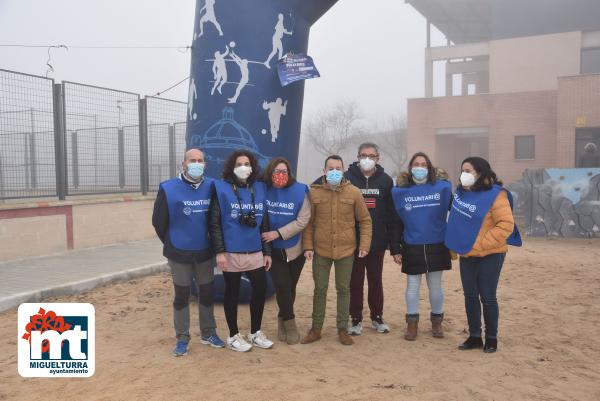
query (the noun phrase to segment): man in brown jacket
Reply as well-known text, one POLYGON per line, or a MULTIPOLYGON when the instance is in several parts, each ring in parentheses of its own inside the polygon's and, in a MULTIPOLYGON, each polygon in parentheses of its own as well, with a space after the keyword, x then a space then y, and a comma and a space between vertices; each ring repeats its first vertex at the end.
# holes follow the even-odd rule
POLYGON ((365 257, 370 249, 372 232, 371 218, 360 190, 348 182, 343 176, 344 167, 342 157, 333 154, 325 160, 324 175, 319 182, 311 185, 309 194, 311 205, 311 219, 303 234, 303 244, 306 258, 312 261, 313 278, 315 284, 313 302, 312 327, 301 342, 305 344, 320 340, 325 315, 326 299, 331 265, 335 263, 335 280, 337 295, 337 326, 340 342, 345 345, 353 345, 353 340, 347 333, 350 297, 350 283, 355 249, 358 245, 359 257, 365 257), (357 222, 360 233, 360 243, 357 245, 356 232, 357 222))

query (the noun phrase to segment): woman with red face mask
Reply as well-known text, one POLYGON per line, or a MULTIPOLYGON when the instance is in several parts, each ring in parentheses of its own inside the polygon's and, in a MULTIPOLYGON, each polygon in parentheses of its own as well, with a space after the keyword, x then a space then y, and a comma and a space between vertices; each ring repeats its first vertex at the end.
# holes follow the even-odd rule
POLYGON ((289 162, 284 157, 277 157, 272 159, 266 168, 263 181, 267 184, 266 204, 269 221, 269 231, 262 233, 263 241, 272 243, 272 266, 270 272, 276 291, 276 297, 279 309, 278 318, 278 339, 291 345, 299 343, 300 337, 296 324, 293 305, 295 300, 296 288, 305 260, 303 253, 301 236, 303 230, 310 221, 311 213, 311 206, 308 197, 308 188, 305 184, 297 183, 291 171, 289 162))

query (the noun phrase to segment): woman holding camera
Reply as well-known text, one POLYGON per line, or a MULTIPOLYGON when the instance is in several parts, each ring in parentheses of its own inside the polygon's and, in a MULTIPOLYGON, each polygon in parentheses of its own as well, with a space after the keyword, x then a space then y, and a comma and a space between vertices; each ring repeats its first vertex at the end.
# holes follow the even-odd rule
POLYGON ((209 229, 218 267, 222 270, 225 283, 224 310, 230 333, 226 345, 234 351, 247 352, 254 346, 267 349, 274 345, 261 330, 267 284, 266 272, 271 266, 271 247, 269 243, 261 241, 261 233, 268 231, 268 217, 265 212, 266 187, 264 183, 258 182, 259 168, 257 159, 250 151, 239 150, 232 153, 225 162, 222 180, 215 182, 215 196, 211 203, 209 229), (242 272, 246 274, 252 286, 252 295, 250 303, 251 330, 247 340, 239 333, 237 322, 237 313, 242 272))

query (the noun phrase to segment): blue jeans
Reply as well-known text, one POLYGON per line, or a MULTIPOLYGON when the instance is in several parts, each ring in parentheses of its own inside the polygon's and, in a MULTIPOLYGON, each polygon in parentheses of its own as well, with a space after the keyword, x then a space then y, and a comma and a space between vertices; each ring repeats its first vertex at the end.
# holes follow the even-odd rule
POLYGON ((425 276, 429 291, 429 297, 431 308, 431 313, 436 314, 443 314, 444 296, 442 286, 442 271, 435 271, 423 274, 413 275, 407 275, 407 285, 405 294, 405 298, 407 306, 407 314, 413 315, 419 313, 420 289, 422 276, 425 276))
POLYGON ((473 337, 481 337, 481 305, 483 305, 483 313, 485 325, 485 337, 491 339, 497 339, 499 313, 499 309, 496 296, 496 292, 502 267, 505 257, 505 253, 498 253, 480 257, 460 258, 460 272, 465 301, 465 306, 469 328, 469 334, 473 337))

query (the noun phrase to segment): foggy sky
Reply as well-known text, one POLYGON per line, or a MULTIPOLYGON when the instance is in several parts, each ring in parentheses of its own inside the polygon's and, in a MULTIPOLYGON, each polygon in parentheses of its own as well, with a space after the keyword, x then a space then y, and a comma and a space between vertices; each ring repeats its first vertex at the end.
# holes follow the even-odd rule
MULTIPOLYGON (((425 41, 425 19, 402 0, 340 0, 311 30, 309 51, 323 77, 306 82, 304 118, 338 101, 355 100, 368 120, 376 120, 406 113, 406 98, 423 96, 423 65, 425 41)), ((192 40, 195 0, 53 0, 0 0, 0 44, 64 44, 68 46, 188 46, 192 40)), ((56 49, 51 51, 51 63, 56 71, 49 75, 58 80, 67 80, 152 95, 189 76, 190 52, 182 49, 134 49, 72 49, 56 49)), ((0 68, 42 75, 46 73, 47 49, 26 49, 0 48, 0 68)), ((162 96, 183 101, 187 100, 187 85, 183 84, 162 96)))

